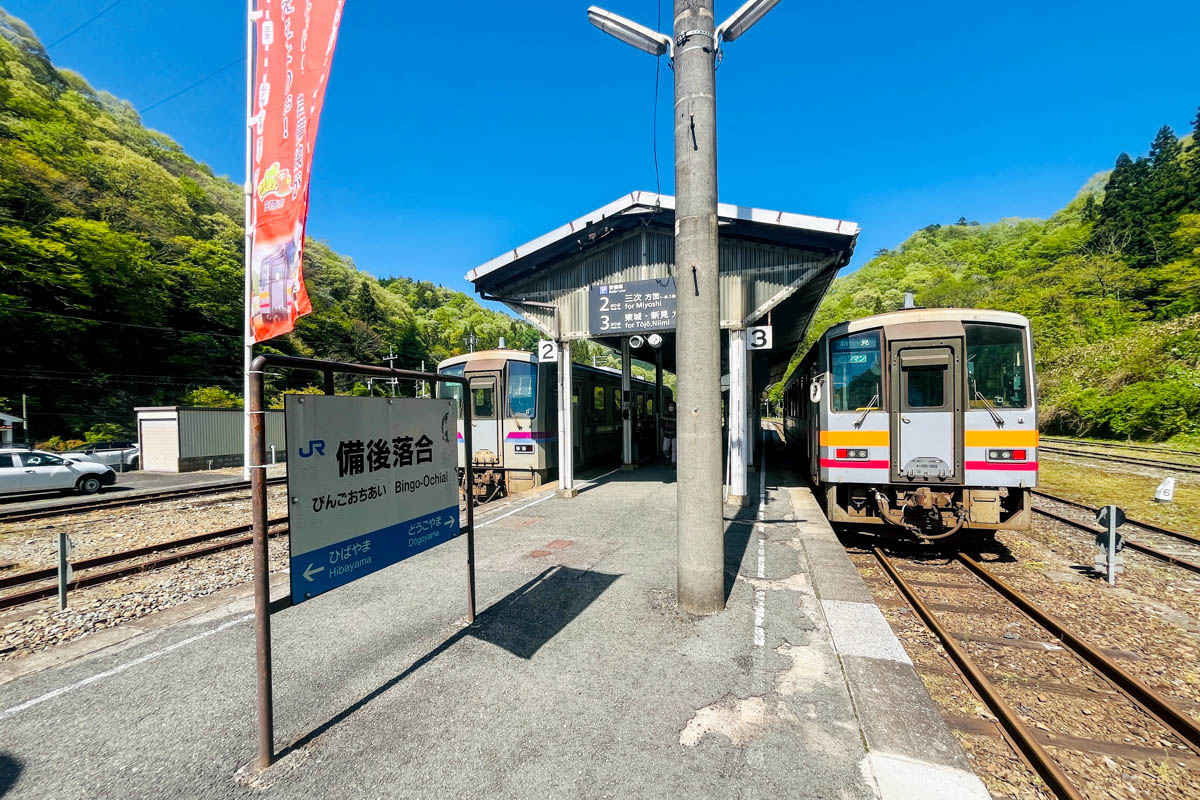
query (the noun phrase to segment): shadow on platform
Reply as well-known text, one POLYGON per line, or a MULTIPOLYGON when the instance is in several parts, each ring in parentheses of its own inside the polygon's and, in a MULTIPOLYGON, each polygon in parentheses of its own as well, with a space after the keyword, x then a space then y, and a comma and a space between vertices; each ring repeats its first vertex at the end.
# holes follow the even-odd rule
MULTIPOLYGON (((621 575, 572 568, 559 565, 547 569, 479 614, 473 624, 463 629, 414 662, 406 669, 288 746, 279 754, 280 758, 311 743, 333 727, 344 721, 467 637, 472 637, 502 648, 516 656, 528 660, 545 644, 560 632, 617 580, 621 575)), ((5 767, 0 760, 0 781, 5 767)))
POLYGON ((21 761, 5 753, 0 752, 0 797, 5 796, 12 788, 16 784, 19 777, 23 770, 23 765, 21 761))

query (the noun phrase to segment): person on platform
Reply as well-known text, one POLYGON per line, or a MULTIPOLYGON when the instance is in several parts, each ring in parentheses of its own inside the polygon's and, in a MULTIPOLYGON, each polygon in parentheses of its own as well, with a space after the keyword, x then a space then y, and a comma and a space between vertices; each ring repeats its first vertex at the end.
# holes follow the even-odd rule
POLYGON ((676 436, 676 406, 673 401, 666 405, 665 413, 662 420, 663 452, 664 458, 673 468, 676 464, 677 457, 676 436))

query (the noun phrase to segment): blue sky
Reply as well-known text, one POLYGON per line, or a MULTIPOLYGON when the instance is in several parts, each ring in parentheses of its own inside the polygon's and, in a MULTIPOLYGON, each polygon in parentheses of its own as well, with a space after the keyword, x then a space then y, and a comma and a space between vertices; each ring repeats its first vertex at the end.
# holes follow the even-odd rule
MULTIPOLYGON (((1155 4, 1079 1, 985 3, 807 2, 785 0, 749 33, 728 46, 718 76, 719 197, 726 202, 853 220, 864 228, 852 269, 929 222, 1046 215, 1066 204, 1092 173, 1109 168, 1119 151, 1144 152, 1160 124, 1186 132, 1200 102, 1200 66, 1194 49, 1200 6, 1195 0, 1164 0, 1155 4)), ((317 144, 308 230, 377 275, 407 275, 470 291, 462 276, 473 266, 634 189, 655 189, 651 144, 656 60, 600 33, 586 22, 586 1, 421 3, 349 0, 317 144)), ((244 0, 206 0, 202 3, 121 0, 114 9, 50 50, 55 61, 143 110, 244 53, 244 0)), ((175 137, 190 154, 240 182, 243 168, 244 66, 239 65, 144 115, 145 124, 175 137)), ((0 0, 49 44, 115 0, 0 0)), ((663 192, 672 192, 671 72, 663 60, 658 107, 658 152, 663 192)), ((659 8, 656 0, 605 0, 607 8, 654 27, 659 8)), ((736 8, 736 0, 718 0, 718 20, 736 8)), ((672 2, 663 0, 663 29, 669 28, 672 2)))

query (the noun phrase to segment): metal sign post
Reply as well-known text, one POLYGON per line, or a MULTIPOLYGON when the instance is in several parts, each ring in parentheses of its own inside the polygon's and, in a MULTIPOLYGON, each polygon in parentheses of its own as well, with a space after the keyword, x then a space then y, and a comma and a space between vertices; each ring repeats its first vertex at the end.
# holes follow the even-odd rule
POLYGON ((69 557, 74 547, 66 531, 59 531, 58 536, 58 589, 59 609, 64 611, 67 607, 67 597, 69 583, 73 576, 73 570, 69 562, 69 557))
POLYGON ((1096 518, 1099 523, 1107 528, 1107 533, 1102 533, 1097 536, 1097 543, 1105 551, 1104 560, 1107 570, 1107 577, 1109 585, 1115 585, 1115 577, 1120 568, 1118 561, 1118 551, 1123 548, 1124 543, 1118 535, 1116 529, 1124 523, 1126 518, 1122 509, 1114 505, 1107 505, 1097 511, 1096 518))
MULTIPOLYGON (((266 446, 264 382, 265 368, 299 369, 323 373, 326 395, 334 395, 334 373, 371 376, 376 378, 422 380, 440 383, 454 383, 463 387, 463 397, 469 392, 469 380, 464 377, 363 365, 268 354, 254 359, 249 371, 249 413, 251 426, 251 488, 253 535, 254 591, 256 647, 258 752, 256 762, 259 769, 267 768, 274 761, 273 700, 270 618, 271 611, 268 536, 266 465, 266 446)), ((380 566, 385 566, 408 557, 399 551, 411 555, 462 533, 466 533, 467 581, 467 619, 473 624, 476 614, 475 587, 473 502, 468 489, 466 511, 466 525, 460 531, 456 502, 450 510, 454 517, 452 525, 447 525, 439 517, 439 528, 414 534, 407 527, 402 531, 375 530, 371 535, 382 535, 380 555, 395 550, 391 555, 398 555, 380 566), (388 541, 388 536, 401 538, 402 547, 397 548, 394 541, 388 541), (413 546, 410 541, 427 537, 413 546), (448 535, 453 528, 454 534, 448 535)), ((315 559, 311 565, 305 560, 305 570, 291 576, 294 593, 297 582, 307 587, 305 572, 314 586, 319 576, 324 582, 320 591, 328 590, 375 570, 355 567, 339 575, 345 578, 339 581, 329 579, 331 570, 318 570, 315 559)), ((465 461, 463 468, 464 486, 471 487, 474 481, 471 461, 472 445, 471 403, 462 403, 464 425, 465 461)), ((378 455, 377 470, 399 470, 400 462, 396 460, 395 444, 389 436, 391 466, 384 468, 382 454, 378 455)), ((318 542, 311 551, 323 555, 328 562, 334 542, 318 542)), ((315 406, 321 403, 351 401, 351 398, 307 397, 315 406)), ((317 452, 310 442, 290 442, 289 446, 309 452, 310 456, 317 452)), ((392 486, 385 485, 387 497, 393 497, 398 491, 395 484, 399 475, 399 471, 392 478, 392 486)), ((390 408, 389 399, 355 398, 358 403, 381 403, 390 408)), ((349 506, 349 491, 347 487, 346 502, 341 506, 337 506, 338 498, 335 492, 333 510, 339 511, 349 506)), ((439 401, 397 400, 393 403, 435 403, 439 401)), ((359 544, 358 561, 363 560, 362 541, 350 542, 359 544)), ((289 513, 289 524, 305 524, 289 513)), ((366 445, 364 441, 363 463, 366 474, 370 474, 366 464, 366 445)), ((334 444, 330 457, 336 461, 338 445, 334 444)), ((436 502, 435 492, 423 496, 430 502, 436 502)), ((426 523, 419 519, 407 519, 403 524, 426 523)), ((294 469, 304 473, 305 467, 289 465, 289 473, 294 469)), ((338 559, 344 551, 345 542, 339 542, 338 559)), ((358 505, 359 492, 356 487, 354 506, 358 505)), ((413 460, 415 467, 417 457, 414 440, 413 460)), ((401 487, 411 487, 411 477, 401 487)), ((419 465, 432 468, 432 461, 419 465)), ((309 550, 298 554, 303 557, 310 555, 309 550)), ((297 463, 304 457, 297 451, 297 463)), ((376 563, 372 561, 360 566, 367 567, 376 563)), ((310 506, 317 501, 315 497, 309 500, 310 506)), ((450 452, 454 454, 456 446, 452 444, 450 452)), ((439 486, 449 481, 438 481, 439 486)), ((453 427, 455 421, 446 421, 453 427)), ((452 492, 457 490, 450 482, 452 492)), ((404 507, 396 513, 405 513, 404 507)))

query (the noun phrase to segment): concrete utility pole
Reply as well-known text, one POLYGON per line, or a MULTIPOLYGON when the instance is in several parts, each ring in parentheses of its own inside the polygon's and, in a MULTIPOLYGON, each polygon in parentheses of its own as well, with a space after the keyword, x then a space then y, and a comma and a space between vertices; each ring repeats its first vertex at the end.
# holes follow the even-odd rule
POLYGON ((678 470, 677 487, 678 603, 683 610, 701 614, 717 612, 724 608, 724 532, 722 486, 720 310, 718 272, 715 95, 715 27, 713 0, 675 0, 675 183, 676 205, 675 263, 678 310, 676 331, 678 470))
POLYGON ((589 8, 589 21, 610 35, 655 56, 670 54, 675 72, 674 124, 675 140, 675 273, 677 289, 676 362, 677 445, 679 449, 677 490, 678 606, 696 615, 714 613, 724 608, 724 538, 721 422, 720 313, 717 214, 715 67, 721 41, 734 41, 780 0, 749 0, 719 26, 715 24, 713 0, 674 0, 674 39, 600 8, 589 8))

